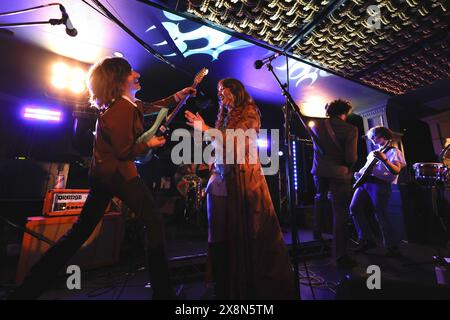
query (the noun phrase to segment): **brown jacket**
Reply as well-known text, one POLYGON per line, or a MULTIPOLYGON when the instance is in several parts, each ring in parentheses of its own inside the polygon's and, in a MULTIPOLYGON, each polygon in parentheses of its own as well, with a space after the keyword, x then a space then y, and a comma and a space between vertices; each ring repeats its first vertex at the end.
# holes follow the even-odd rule
POLYGON ((162 107, 171 105, 177 102, 174 95, 169 97, 152 103, 137 101, 135 106, 127 100, 122 97, 118 99, 105 111, 100 116, 96 125, 96 134, 94 140, 93 154, 90 171, 90 175, 97 178, 106 183, 111 183, 112 176, 117 172, 126 180, 132 179, 138 175, 137 169, 134 161, 137 156, 145 153, 150 149, 145 142, 135 143, 136 139, 143 133, 143 114, 157 111, 162 107))
POLYGON ((325 119, 320 119, 312 129, 319 139, 324 149, 324 156, 322 156, 316 151, 314 154, 314 158, 313 167, 311 173, 315 176, 342 179, 346 179, 350 180, 352 176, 351 168, 355 163, 357 159, 357 150, 358 128, 336 117, 332 117, 330 120, 330 124, 335 134, 340 147, 339 149, 331 138, 324 124, 325 119))

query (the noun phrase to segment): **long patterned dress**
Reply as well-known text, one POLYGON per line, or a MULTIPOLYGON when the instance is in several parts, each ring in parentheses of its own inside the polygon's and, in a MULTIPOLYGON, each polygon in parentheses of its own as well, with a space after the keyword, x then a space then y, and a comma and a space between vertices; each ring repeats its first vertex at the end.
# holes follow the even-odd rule
MULTIPOLYGON (((250 164, 248 160, 248 154, 245 154, 247 161, 243 164, 228 165, 228 172, 225 176, 227 195, 225 225, 225 241, 227 245, 227 262, 229 270, 230 292, 230 299, 298 299, 299 295, 296 291, 294 277, 288 253, 274 208, 266 180, 262 172, 262 168, 258 158, 256 164, 250 164)), ((254 106, 250 105, 244 109, 239 121, 234 129, 255 129, 258 133, 260 126, 260 114, 254 106)))

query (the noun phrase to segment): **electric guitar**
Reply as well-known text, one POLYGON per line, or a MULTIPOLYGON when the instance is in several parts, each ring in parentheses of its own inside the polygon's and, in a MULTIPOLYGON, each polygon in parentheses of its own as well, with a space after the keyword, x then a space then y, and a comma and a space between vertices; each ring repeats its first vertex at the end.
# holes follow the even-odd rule
MULTIPOLYGON (((375 157, 366 168, 362 174, 356 181, 353 186, 353 191, 354 191, 360 186, 365 183, 368 177, 372 173, 373 169, 377 163, 378 163, 379 159, 375 157)), ((390 149, 392 148, 392 140, 388 140, 388 141, 384 147, 379 150, 377 150, 383 153, 384 153, 390 149)))
MULTIPOLYGON (((166 118, 168 112, 168 108, 162 108, 159 112, 157 117, 154 123, 151 128, 138 137, 136 142, 139 143, 144 141, 148 141, 154 136, 158 137, 163 136, 168 137, 170 131, 169 126, 172 121, 181 109, 185 104, 188 99, 190 98, 191 94, 188 94, 180 101, 170 115, 166 118), (166 119, 165 123, 163 124, 164 119, 166 119)), ((203 67, 196 75, 193 82, 192 87, 196 88, 206 75, 208 74, 209 70, 203 67)), ((149 162, 155 155, 155 151, 152 147, 145 156, 137 157, 136 162, 142 164, 149 162)))

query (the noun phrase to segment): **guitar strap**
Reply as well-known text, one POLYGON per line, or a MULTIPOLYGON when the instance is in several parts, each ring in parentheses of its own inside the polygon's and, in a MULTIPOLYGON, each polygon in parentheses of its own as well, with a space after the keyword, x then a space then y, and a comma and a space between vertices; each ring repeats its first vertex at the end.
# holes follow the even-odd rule
POLYGON ((337 139, 336 135, 334 131, 331 126, 329 117, 324 121, 325 127, 332 141, 340 152, 343 152, 343 148, 342 147, 337 139))

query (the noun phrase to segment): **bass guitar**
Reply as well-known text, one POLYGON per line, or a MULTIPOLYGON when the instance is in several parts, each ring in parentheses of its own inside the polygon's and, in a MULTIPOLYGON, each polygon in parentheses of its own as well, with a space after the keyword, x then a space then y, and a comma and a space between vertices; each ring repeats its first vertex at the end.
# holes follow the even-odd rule
MULTIPOLYGON (((354 191, 360 186, 364 184, 372 172, 374 167, 378 163, 379 159, 375 157, 366 168, 363 172, 361 176, 357 179, 353 186, 353 191, 354 191)), ((380 152, 385 153, 390 149, 392 148, 392 140, 388 140, 388 141, 384 147, 379 150, 380 152)))

